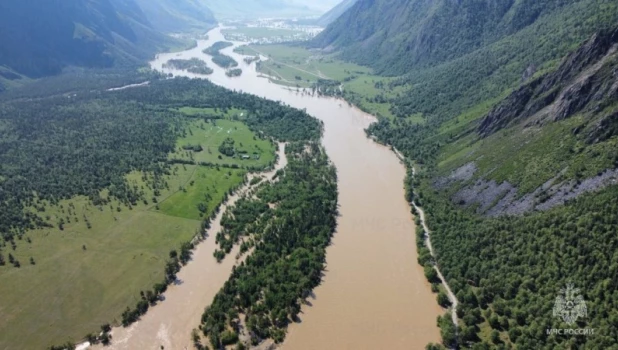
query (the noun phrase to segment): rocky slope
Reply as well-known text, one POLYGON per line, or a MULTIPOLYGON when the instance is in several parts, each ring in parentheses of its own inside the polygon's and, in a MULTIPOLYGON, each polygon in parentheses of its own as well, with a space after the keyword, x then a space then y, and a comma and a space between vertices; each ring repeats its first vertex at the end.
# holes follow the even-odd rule
MULTIPOLYGON (((451 198, 454 202, 467 207, 475 205, 477 213, 490 216, 509 215, 518 215, 537 210, 547 210, 587 193, 597 191, 618 182, 618 156, 614 144, 618 130, 618 28, 611 30, 599 32, 581 45, 578 49, 567 55, 556 69, 548 73, 532 77, 498 104, 477 124, 475 144, 486 143, 467 157, 468 162, 433 183, 438 188, 458 188, 451 198), (528 172, 544 182, 524 190, 520 187, 532 182, 524 177, 502 178, 493 175, 515 164, 510 160, 518 160, 518 168, 529 167, 528 172), (531 164, 544 160, 560 165, 547 167, 544 172, 532 169, 531 164), (486 157, 497 157, 491 163, 491 167, 476 167, 486 157), (495 145, 502 148, 497 155, 489 151, 495 145), (520 162, 522 154, 528 154, 528 164, 520 162), (547 130, 561 130, 553 135, 547 130), (538 142, 545 138, 550 144, 538 142)), ((523 172, 516 168, 511 172, 523 172)))
MULTIPOLYGON (((521 87, 496 106, 482 121, 478 129, 479 133, 485 137, 524 119, 528 125, 559 121, 567 118, 583 111, 599 111, 615 102, 618 97, 618 70, 616 50, 618 46, 618 29, 596 34, 578 49, 567 56, 556 71, 535 79, 521 87)), ((588 136, 590 142, 611 136, 603 132, 608 128, 594 127, 588 136)), ((599 125, 605 123, 609 126, 615 119, 614 114, 604 117, 599 125)))

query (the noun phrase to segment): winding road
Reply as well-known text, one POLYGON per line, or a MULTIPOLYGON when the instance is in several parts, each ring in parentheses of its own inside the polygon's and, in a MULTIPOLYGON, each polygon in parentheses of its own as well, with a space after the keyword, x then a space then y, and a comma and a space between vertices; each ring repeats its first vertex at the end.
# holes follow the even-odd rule
MULTIPOLYGON (((413 200, 411 204, 417 212, 419 216, 420 221, 425 233, 425 241, 427 246, 434 261, 435 261, 434 268, 442 282, 442 284, 447 291, 447 295, 451 303, 451 313, 452 321, 455 326, 458 326, 457 308, 459 303, 458 300, 445 279, 439 268, 434 250, 432 245, 431 238, 431 232, 428 227, 426 223, 426 218, 424 210, 416 204, 413 200)), ((395 149, 396 154, 402 159, 403 155, 395 149)), ((412 166, 412 175, 415 176, 417 171, 412 166)))

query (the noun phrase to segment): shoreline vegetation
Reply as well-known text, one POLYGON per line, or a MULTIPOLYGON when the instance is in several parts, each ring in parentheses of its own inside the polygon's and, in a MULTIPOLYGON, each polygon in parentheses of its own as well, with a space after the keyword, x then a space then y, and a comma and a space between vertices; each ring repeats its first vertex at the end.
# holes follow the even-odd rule
POLYGON ((242 70, 240 69, 230 69, 226 71, 226 75, 229 77, 237 77, 241 76, 242 72, 242 70))
MULTIPOLYGON (((212 62, 225 69, 234 68, 238 66, 238 62, 231 57, 220 52, 223 49, 234 45, 230 42, 220 41, 213 44, 213 45, 203 50, 203 53, 212 56, 212 62)), ((235 69, 234 71, 239 71, 235 69)))
MULTIPOLYGON (((281 343, 285 337, 287 325, 296 320, 301 308, 300 301, 306 299, 314 288, 321 282, 321 274, 325 267, 326 249, 335 230, 337 211, 337 195, 336 172, 319 143, 290 143, 287 148, 288 167, 275 175, 277 181, 260 183, 254 193, 240 200, 223 215, 222 230, 215 236, 220 248, 213 256, 220 261, 235 245, 240 244, 240 256, 248 255, 235 269, 210 306, 206 308, 199 328, 214 349, 234 345, 244 348, 258 345, 269 339, 276 343, 281 343)), ((194 335, 196 348, 203 348, 201 337, 194 335)))
MULTIPOLYGON (((459 301, 446 280, 440 269, 431 239, 431 232, 427 224, 425 213, 421 206, 415 202, 414 188, 412 185, 407 188, 406 199, 410 203, 415 220, 417 232, 418 263, 424 268, 425 276, 432 285, 432 291, 437 291, 437 303, 442 307, 446 309, 450 309, 450 319, 446 316, 439 317, 437 321, 441 332, 442 342, 451 346, 458 347, 459 328, 458 309, 459 301), (439 288, 435 286, 436 282, 444 288, 439 288)), ((416 172, 413 165, 407 167, 409 176, 414 177, 416 172)), ((427 344, 430 350, 432 347, 439 348, 440 344, 427 344)), ((413 180, 408 179, 405 183, 413 183, 413 180)), ((396 149, 392 148, 396 154, 400 154, 396 149)))
POLYGON ((213 73, 213 70, 207 66, 206 62, 203 61, 197 58, 193 58, 188 60, 178 59, 171 59, 164 64, 162 68, 170 68, 174 69, 185 70, 191 73, 205 75, 209 75, 213 73))
MULTIPOLYGON (((154 285, 152 290, 140 293, 141 299, 134 309, 128 308, 123 312, 120 327, 127 327, 138 321, 141 316, 146 314, 151 307, 156 307, 158 303, 165 302, 164 294, 168 287, 177 282, 176 274, 186 265, 191 262, 192 255, 197 246, 208 238, 213 239, 208 233, 212 226, 218 224, 217 220, 221 207, 227 207, 226 212, 238 205, 236 197, 241 200, 261 183, 260 179, 274 170, 281 170, 287 164, 287 160, 282 161, 277 154, 273 165, 262 170, 247 173, 242 182, 226 192, 222 200, 212 212, 211 216, 202 222, 201 227, 191 240, 180 245, 179 249, 170 250, 168 262, 164 268, 165 280, 154 285)), ((97 334, 93 333, 86 336, 80 345, 95 345, 100 343, 106 346, 112 344, 113 340, 112 333, 114 328, 109 324, 101 325, 101 333, 97 334)), ((285 149, 285 143, 279 143, 279 149, 285 149)), ((64 349, 72 344, 68 343, 59 348, 64 349)))
MULTIPOLYGON (((432 285, 432 290, 436 290, 435 283, 441 284, 444 288, 448 301, 441 295, 438 296, 438 304, 443 307, 450 309, 452 323, 456 327, 458 326, 457 307, 459 303, 456 296, 452 291, 447 281, 444 277, 437 263, 436 256, 431 240, 431 232, 426 222, 425 213, 420 204, 415 202, 416 196, 414 186, 414 178, 417 173, 413 164, 409 164, 404 155, 391 145, 387 145, 396 155, 406 167, 407 177, 405 181, 406 187, 406 199, 410 206, 415 219, 417 238, 418 261, 421 266, 435 270, 435 274, 425 269, 425 275, 427 279, 432 285)), ((379 141, 372 137, 372 140, 379 143, 379 141)))
MULTIPOLYGON (((616 184, 583 195, 548 210, 533 211, 522 216, 489 217, 482 214, 484 203, 468 203, 460 193, 457 201, 451 201, 454 195, 480 180, 484 186, 512 186, 517 196, 534 196, 534 200, 543 203, 551 198, 553 188, 545 188, 545 182, 581 184, 613 172, 618 164, 615 127, 598 140, 585 135, 600 135, 599 123, 609 123, 608 118, 616 113, 615 103, 604 100, 561 119, 534 125, 525 116, 514 114, 503 124, 489 120, 488 115, 501 117, 499 108, 520 103, 517 96, 529 90, 536 94, 529 104, 540 103, 545 96, 551 101, 574 81, 555 78, 581 76, 577 62, 597 62, 598 57, 589 57, 592 47, 608 59, 593 66, 593 85, 604 91, 601 84, 615 68, 615 55, 602 47, 613 31, 607 9, 599 13, 597 5, 614 10, 616 6, 587 0, 590 6, 568 4, 562 13, 550 13, 519 33, 450 62, 394 78, 380 77, 368 69, 316 50, 278 45, 241 46, 235 51, 248 56, 258 53, 271 59, 260 62, 260 71, 276 83, 312 93, 312 86, 325 76, 343 84, 342 98, 362 110, 378 117, 379 121, 369 128, 368 135, 399 150, 402 157, 417 162, 420 172, 414 177, 410 168, 406 185, 414 189, 414 204, 426 211, 426 224, 432 228, 433 259, 427 247, 422 259, 425 264, 435 260, 457 300, 456 323, 448 315, 439 319, 444 345, 430 344, 428 350, 460 345, 486 347, 573 346, 577 344, 592 348, 605 348, 613 345, 615 316, 601 317, 608 305, 605 284, 614 285, 615 266, 603 247, 608 244, 614 248, 611 229, 616 217, 609 212, 615 207, 616 184), (592 301, 586 325, 601 328, 606 336, 568 339, 540 336, 546 328, 559 328, 564 325, 546 309, 567 281, 566 275, 588 289, 582 297, 592 301), (583 253, 599 258, 593 273, 587 274, 577 269, 583 253), (492 68, 481 65, 497 55, 506 59, 492 68), (524 34, 543 39, 531 46, 522 38, 524 34), (564 27, 564 18, 575 18, 574 13, 580 13, 577 20, 564 27), (549 82, 554 84, 536 92, 535 87, 549 82), (480 131, 481 122, 493 135, 480 131), (565 45, 565 33, 573 34, 565 45), (472 169, 467 176, 457 172, 472 169), (532 253, 547 252, 539 258, 532 253), (557 253, 556 246, 565 241, 557 253), (526 267, 525 261, 535 262, 526 267)), ((445 287, 434 288, 441 306, 453 303, 445 287)), ((578 92, 583 102, 588 95, 578 92)), ((368 65, 376 61, 363 57, 368 65)))
MULTIPOLYGON (((97 90, 77 91, 68 95, 56 95, 55 90, 45 92, 46 80, 32 86, 38 88, 12 92, 14 97, 0 102, 1 131, 11 130, 11 140, 4 131, 0 136, 5 146, 1 154, 0 182, 16 181, 15 170, 27 178, 44 172, 36 169, 43 165, 48 176, 29 179, 29 187, 4 187, 12 197, 21 199, 22 206, 11 205, 10 210, 4 210, 0 260, 11 262, 0 265, 0 296, 3 312, 14 315, 10 323, 0 321, 1 332, 6 335, 0 342, 3 347, 33 348, 63 343, 67 338, 77 339, 109 323, 128 325, 140 317, 165 289, 182 264, 188 261, 195 237, 208 226, 208 221, 226 197, 246 180, 244 173, 272 167, 271 146, 262 140, 276 139, 286 141, 317 139, 321 132, 320 122, 297 110, 250 95, 231 92, 205 81, 184 79, 160 79, 151 74, 125 84, 100 80, 91 84, 97 90), (72 295, 79 292, 80 303, 58 298, 56 303, 77 316, 59 323, 49 321, 55 314, 48 307, 49 294, 72 295), (195 138, 200 134, 217 132, 222 128, 234 140, 233 153, 220 154, 216 146, 195 138), (21 285, 24 279, 47 284, 27 295, 11 293, 12 286, 21 285), (22 337, 16 328, 28 321, 31 326, 18 329, 42 329, 39 337, 22 337), (46 283, 53 272, 64 271, 61 283, 46 283), (43 160, 49 157, 71 160, 51 167, 43 160), (107 89, 149 81, 149 85, 113 91, 107 89), (64 177, 67 188, 51 186, 48 182, 64 177), (188 209, 179 214, 167 201, 174 201, 188 209), (174 162, 167 156, 176 152, 189 162, 174 162), (107 292, 115 297, 108 305, 101 297, 107 292), (69 263, 75 255, 84 256, 79 265, 69 263), (105 169, 109 180, 101 179, 97 168, 105 169), (39 97, 24 103, 24 97, 36 92, 39 97), (34 320, 28 317, 35 309, 40 315, 34 320), (19 305, 29 305, 18 313, 13 309, 19 305), (54 122, 55 133, 46 133, 54 122), (123 275, 114 277, 114 271, 123 271, 123 275), (214 161, 196 161, 214 157, 214 161), (141 249, 127 249, 137 244, 141 249), (177 235, 164 234, 177 230, 177 235), (95 287, 100 284, 107 286, 103 289, 95 287), (71 292, 62 286, 72 286, 71 292), (104 254, 111 249, 115 254, 104 254)), ((106 335, 91 335, 87 339, 107 342, 106 335)), ((66 92, 75 89, 65 85, 66 92)))

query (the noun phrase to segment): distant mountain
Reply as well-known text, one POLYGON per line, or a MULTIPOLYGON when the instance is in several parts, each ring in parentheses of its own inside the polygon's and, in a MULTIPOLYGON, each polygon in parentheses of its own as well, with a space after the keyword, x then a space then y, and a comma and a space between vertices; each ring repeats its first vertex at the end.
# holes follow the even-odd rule
POLYGON ((217 22, 212 12, 206 5, 205 1, 199 0, 135 0, 140 6, 142 10, 154 28, 164 32, 172 32, 196 30, 201 30, 215 26, 217 22))
POLYGON ((322 16, 317 20, 316 24, 323 27, 327 26, 336 20, 340 17, 355 4, 359 0, 344 0, 338 4, 322 16))
MULTIPOLYGON (((315 39, 314 46, 341 50, 344 58, 376 68, 379 72, 396 75, 404 73, 415 67, 435 65, 464 55, 515 33, 549 16, 554 16, 577 7, 584 8, 582 19, 591 14, 601 14, 602 8, 599 1, 579 0, 549 0, 545 1, 527 0, 498 0, 494 1, 452 0, 360 0, 315 39)), ((581 18, 573 18, 573 22, 581 18)), ((615 13, 612 20, 616 20, 615 13)))
POLYGON ((0 2, 0 66, 3 78, 7 79, 16 78, 12 74, 16 73, 31 77, 39 77, 58 73, 67 65, 90 67, 109 67, 114 65, 133 64, 145 60, 158 51, 179 43, 175 40, 153 29, 148 19, 134 0, 21 0, 0 2))
POLYGON ((297 5, 306 6, 313 10, 319 11, 321 13, 328 11, 333 8, 341 2, 341 0, 313 0, 309 1, 305 0, 285 0, 287 3, 297 5))
POLYGON ((243 19, 265 17, 290 17, 320 15, 326 6, 333 0, 321 0, 316 3, 307 1, 297 0, 237 0, 233 1, 225 0, 202 0, 214 13, 218 19, 243 19))

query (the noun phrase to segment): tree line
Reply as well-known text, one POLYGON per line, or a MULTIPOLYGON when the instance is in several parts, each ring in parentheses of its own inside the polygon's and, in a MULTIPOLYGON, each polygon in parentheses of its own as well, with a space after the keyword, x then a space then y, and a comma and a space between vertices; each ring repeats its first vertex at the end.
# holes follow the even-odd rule
POLYGON ((152 188, 164 186, 163 177, 170 172, 169 154, 175 150, 176 141, 183 129, 183 120, 188 117, 177 111, 180 107, 190 106, 224 110, 235 108, 247 111, 242 120, 255 132, 284 141, 319 138, 322 127, 320 123, 302 111, 247 94, 233 93, 206 81, 179 78, 151 81, 150 85, 117 91, 84 91, 74 94, 58 95, 52 90, 50 96, 31 99, 19 97, 0 102, 0 207, 0 235, 5 242, 11 242, 28 230, 60 224, 47 218, 45 206, 79 195, 88 196, 94 205, 105 205, 112 197, 129 207, 145 199, 143 191, 128 184, 124 176, 135 169, 154 175, 148 179, 152 188), (102 189, 109 189, 109 197, 100 197, 102 189))
MULTIPOLYGON (((150 187, 165 186, 163 175, 169 174, 174 163, 168 160, 168 155, 176 149, 176 141, 183 133, 186 119, 191 117, 177 111, 180 107, 212 108, 219 111, 234 109, 246 111, 238 120, 247 124, 251 130, 266 138, 285 141, 318 140, 322 131, 322 124, 302 111, 247 94, 235 93, 203 80, 181 78, 161 79, 153 75, 147 75, 152 78, 149 85, 117 91, 95 90, 60 95, 52 89, 47 96, 8 98, 0 103, 0 220, 2 250, 15 246, 15 242, 29 229, 55 224, 45 218, 45 206, 78 195, 88 196, 93 204, 102 205, 114 197, 129 207, 145 199, 143 191, 127 182, 124 176, 135 169, 151 174, 144 179, 150 187), (110 195, 104 198, 99 195, 106 188, 110 195)), ((179 270, 190 258, 193 242, 187 242, 171 251, 164 269, 164 278, 150 289, 142 291, 136 305, 127 308, 121 316, 121 323, 126 326, 134 322, 159 300, 160 296, 175 279, 179 270)), ((218 211, 218 207, 203 222, 198 231, 198 239, 203 234, 218 211)), ((112 340, 105 331, 103 336, 90 335, 89 339, 106 343, 112 340)), ((6 266, 6 259, 12 260, 12 255, 0 252, 0 259, 6 266)), ((224 196, 225 201, 234 189, 224 196)))
POLYGON ((234 344, 241 348, 258 344, 267 339, 271 339, 278 343, 284 341, 287 324, 296 321, 304 300, 321 281, 321 273, 325 266, 325 250, 330 241, 336 225, 337 205, 336 171, 329 161, 323 149, 316 143, 290 143, 286 150, 289 162, 285 170, 280 171, 276 183, 262 183, 254 196, 242 199, 224 215, 222 232, 216 238, 220 248, 215 254, 217 259, 221 259, 230 252, 233 245, 241 242, 241 253, 245 254, 252 247, 252 253, 234 269, 231 276, 203 314, 200 329, 215 349, 234 344), (242 334, 250 339, 251 344, 245 344, 239 341, 242 334))
POLYGON ((229 56, 221 53, 220 50, 234 45, 230 42, 218 41, 209 47, 203 50, 204 53, 212 56, 212 62, 223 68, 233 68, 238 66, 238 62, 236 60, 229 56))

